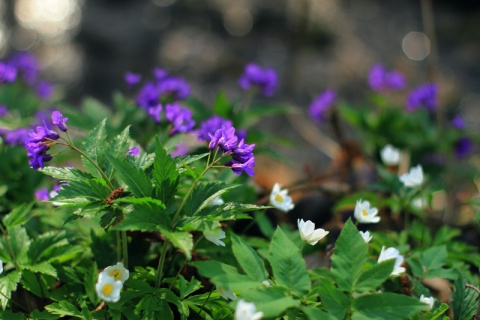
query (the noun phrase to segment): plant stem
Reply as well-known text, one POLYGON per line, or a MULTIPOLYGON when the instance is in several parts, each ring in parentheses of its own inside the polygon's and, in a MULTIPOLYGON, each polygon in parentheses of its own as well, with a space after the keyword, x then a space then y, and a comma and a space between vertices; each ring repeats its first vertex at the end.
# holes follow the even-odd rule
POLYGON ((127 235, 125 230, 119 232, 121 232, 122 243, 123 253, 123 258, 125 267, 128 268, 128 244, 127 235))
POLYGON ((121 240, 121 236, 120 231, 116 233, 117 235, 117 261, 121 261, 121 251, 122 253, 121 245, 122 247, 121 240))
POLYGON ((159 260, 159 264, 157 268, 157 275, 156 280, 155 287, 160 287, 161 282, 163 275, 163 267, 165 262, 166 254, 168 250, 169 244, 168 240, 165 240, 164 244, 162 248, 161 255, 159 260))
POLYGON ((13 304, 17 305, 19 307, 27 313, 29 313, 29 309, 28 311, 27 308, 24 307, 20 304, 12 299, 8 297, 1 291, 0 290, 0 294, 8 300, 13 304))

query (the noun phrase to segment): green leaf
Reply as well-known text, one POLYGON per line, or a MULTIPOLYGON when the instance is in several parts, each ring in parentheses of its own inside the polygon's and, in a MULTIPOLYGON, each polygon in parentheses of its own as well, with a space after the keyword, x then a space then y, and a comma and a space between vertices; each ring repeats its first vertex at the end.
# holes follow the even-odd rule
POLYGON ((22 277, 21 281, 22 287, 33 293, 35 295, 41 298, 45 298, 45 294, 48 292, 49 288, 46 283, 46 282, 42 277, 42 276, 28 270, 23 269, 25 270, 22 270, 22 277))
POLYGON ((265 268, 264 262, 253 249, 253 248, 246 243, 239 237, 232 232, 230 236, 232 243, 232 247, 233 253, 238 262, 247 275, 253 279, 257 280, 261 282, 268 278, 268 274, 265 268))
POLYGON ((115 158, 111 155, 107 153, 108 160, 113 166, 117 172, 119 176, 128 187, 129 191, 131 191, 135 196, 140 197, 150 197, 152 194, 152 184, 146 173, 139 168, 137 168, 130 164, 126 159, 120 158, 115 158))
POLYGON ((335 244, 335 249, 332 258, 332 264, 331 271, 336 281, 339 288, 344 291, 351 292, 353 289, 356 282, 360 275, 368 256, 368 246, 362 238, 355 226, 353 224, 351 220, 348 220, 335 244))
POLYGON ((182 167, 186 165, 188 165, 203 158, 207 157, 210 153, 208 152, 206 153, 194 155, 188 155, 182 158, 180 157, 175 157, 177 168, 182 167))
POLYGON ((13 209, 10 213, 5 216, 4 215, 3 222, 4 224, 7 229, 18 225, 22 225, 29 221, 31 217, 29 214, 32 207, 34 203, 32 201, 31 203, 27 203, 21 204, 13 209))
MULTIPOLYGON (((15 313, 13 311, 9 310, 6 310, 0 313, 0 319, 17 320, 23 320, 25 319, 25 315, 24 314, 19 312, 15 313)), ((30 318, 33 319, 38 320, 38 318, 30 318)))
POLYGON ((321 280, 315 287, 315 291, 319 293, 322 304, 323 309, 324 309, 334 316, 339 319, 344 319, 346 314, 350 308, 350 301, 349 297, 344 294, 341 290, 337 288, 330 282, 325 280, 321 280))
MULTIPOLYGON (((118 158, 118 159, 127 157, 127 148, 128 150, 130 136, 129 133, 130 126, 127 126, 120 134, 116 136, 110 144, 107 152, 114 158, 118 158)), ((105 172, 108 178, 112 180, 114 169, 110 162, 106 162, 106 168, 105 172)))
POLYGON ((43 258, 47 260, 51 255, 54 246, 58 246, 69 243, 65 240, 66 235, 65 231, 55 232, 52 231, 41 235, 36 239, 32 242, 28 250, 28 256, 32 264, 36 263, 43 258))
POLYGON ((57 303, 54 303, 46 306, 45 309, 54 314, 59 315, 62 317, 69 316, 77 318, 84 319, 84 318, 81 312, 74 305, 67 301, 64 300, 57 303))
POLYGON ((213 107, 213 113, 226 119, 230 118, 231 105, 228 100, 226 95, 225 92, 221 91, 217 94, 213 107))
POLYGON ((447 250, 445 245, 434 247, 425 250, 422 254, 420 258, 420 262, 427 272, 431 270, 443 267, 445 265, 447 257, 447 250))
POLYGON ((175 231, 177 232, 172 232, 161 226, 157 226, 157 229, 177 248, 183 251, 186 256, 188 260, 191 260, 191 252, 193 248, 193 239, 192 234, 187 232, 183 232, 175 231))
POLYGON ((311 285, 310 279, 309 279, 305 262, 298 247, 291 241, 278 226, 277 229, 272 239, 269 250, 269 258, 275 280, 281 285, 291 290, 300 295, 304 294, 310 289, 311 285))
POLYGON ((252 290, 246 291, 242 293, 242 299, 254 302, 257 309, 258 310, 263 312, 265 318, 276 318, 282 314, 286 310, 290 308, 300 306, 301 301, 292 298, 285 289, 278 287, 273 287, 271 288, 263 288, 256 290, 252 290))
POLYGON ((395 259, 390 259, 377 264, 366 270, 361 273, 359 277, 354 286, 354 290, 358 292, 368 291, 376 289, 380 285, 388 279, 394 267, 395 259))
POLYGON ((317 308, 306 306, 301 306, 301 311, 307 316, 308 320, 320 320, 318 319, 327 320, 338 320, 338 318, 321 310, 317 308))
POLYGON ((13 262, 16 261, 21 264, 26 264, 28 259, 27 256, 27 252, 30 245, 30 239, 28 236, 25 228, 18 226, 9 229, 8 234, 7 241, 4 236, 0 240, 1 247, 0 250, 3 250, 8 253, 9 262, 13 262), (8 245, 5 241, 9 242, 8 245))
POLYGON ((435 320, 441 317, 449 308, 449 307, 446 303, 442 303, 439 307, 432 311, 424 314, 422 319, 425 320, 435 320))
POLYGON ((380 294, 365 295, 353 300, 354 311, 352 315, 352 320, 381 320, 385 319, 394 320, 400 320, 407 319, 412 316, 421 311, 425 308, 425 304, 414 298, 399 294, 389 293, 378 293, 380 294))
POLYGON ((51 166, 47 166, 44 168, 39 170, 39 171, 56 179, 67 181, 80 181, 93 178, 93 176, 87 172, 72 168, 68 167, 60 168, 51 166))
POLYGON ((95 286, 98 278, 98 268, 97 264, 94 260, 90 267, 86 270, 83 280, 86 294, 91 304, 97 304, 100 300, 96 292, 95 286))
POLYGON ((475 315, 477 308, 477 301, 478 295, 475 290, 464 287, 467 283, 465 277, 461 276, 455 281, 454 286, 455 289, 452 295, 452 308, 454 316, 454 320, 458 320, 471 319, 475 315))
POLYGON ((17 286, 21 279, 21 272, 19 271, 14 271, 0 277, 0 292, 3 294, 0 294, 0 300, 3 310, 5 310, 10 298, 11 298, 11 293, 16 290, 17 286))
MULTIPOLYGON (((108 145, 105 142, 107 135, 105 126, 106 122, 106 117, 89 133, 89 135, 84 138, 83 147, 83 152, 89 156, 100 168, 103 168, 105 163, 105 153, 108 145)), ((101 175, 95 167, 84 157, 82 157, 82 162, 84 167, 88 169, 90 173, 99 178, 101 178, 101 175)))
POLYGON ((196 267, 201 275, 205 277, 212 278, 219 275, 224 274, 239 275, 237 268, 233 267, 233 266, 216 261, 210 260, 212 261, 196 261, 191 264, 196 267))
POLYGON ((196 214, 209 205, 215 198, 219 197, 224 193, 230 189, 237 187, 235 186, 229 186, 223 182, 217 181, 210 181, 208 182, 200 183, 195 186, 193 191, 191 195, 186 202, 184 207, 184 211, 186 215, 191 216, 196 214))
POLYGON ((57 272, 55 268, 48 262, 45 261, 38 264, 27 266, 24 268, 26 269, 36 273, 39 273, 49 275, 55 278, 57 278, 57 272))
POLYGON ((156 138, 154 165, 153 178, 154 176, 156 194, 159 199, 165 203, 168 203, 172 201, 176 191, 177 186, 179 182, 179 173, 177 169, 176 163, 166 151, 161 144, 158 137, 156 138))
POLYGON ((53 314, 46 310, 40 311, 37 309, 30 313, 30 319, 41 320, 57 320, 59 317, 57 315, 53 314))
POLYGON ((190 294, 202 288, 203 287, 201 282, 193 277, 190 281, 187 281, 181 274, 177 283, 180 294, 180 299, 184 299, 185 298, 190 294))
POLYGON ((135 209, 131 212, 127 213, 124 220, 111 229, 117 230, 144 231, 157 231, 159 226, 165 228, 169 228, 171 221, 169 217, 164 204, 159 200, 148 197, 140 198, 135 198, 129 197, 127 198, 122 198, 115 200, 115 203, 124 203, 133 204, 135 209))
POLYGON ((106 186, 106 182, 102 179, 96 178, 87 180, 71 181, 66 185, 63 185, 61 189, 58 192, 58 196, 54 198, 54 201, 58 201, 62 202, 63 199, 87 199, 91 201, 104 201, 108 197, 110 193, 106 186))

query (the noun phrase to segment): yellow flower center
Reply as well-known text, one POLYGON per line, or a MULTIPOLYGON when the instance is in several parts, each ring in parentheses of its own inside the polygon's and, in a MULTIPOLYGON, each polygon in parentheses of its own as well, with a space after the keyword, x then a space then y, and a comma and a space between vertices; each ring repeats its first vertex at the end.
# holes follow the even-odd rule
POLYGON ((275 200, 278 202, 283 203, 284 201, 283 197, 279 194, 278 193, 275 197, 275 200))
POLYGON ((113 285, 108 283, 104 285, 102 289, 102 293, 106 296, 108 296, 112 293, 113 289, 113 285))
POLYGON ((110 271, 109 275, 113 277, 114 277, 114 278, 116 281, 121 280, 121 274, 119 270, 114 270, 110 271))
POLYGON ((368 216, 368 213, 366 209, 363 209, 362 212, 363 216, 368 216))

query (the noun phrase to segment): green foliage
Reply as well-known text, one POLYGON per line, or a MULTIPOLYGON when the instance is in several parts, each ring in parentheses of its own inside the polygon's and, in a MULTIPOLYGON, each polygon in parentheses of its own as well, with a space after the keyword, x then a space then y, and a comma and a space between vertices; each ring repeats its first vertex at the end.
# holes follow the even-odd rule
POLYGON ((416 299, 399 294, 389 293, 378 293, 378 294, 362 296, 353 300, 353 305, 354 311, 352 315, 352 320, 375 319, 393 319, 397 320, 406 319, 421 311, 425 308, 425 304, 416 299))
POLYGON ((454 283, 454 290, 452 296, 452 308, 454 316, 454 320, 471 319, 475 314, 477 310, 477 304, 478 294, 476 291, 466 287, 466 280, 464 276, 460 276, 454 283))

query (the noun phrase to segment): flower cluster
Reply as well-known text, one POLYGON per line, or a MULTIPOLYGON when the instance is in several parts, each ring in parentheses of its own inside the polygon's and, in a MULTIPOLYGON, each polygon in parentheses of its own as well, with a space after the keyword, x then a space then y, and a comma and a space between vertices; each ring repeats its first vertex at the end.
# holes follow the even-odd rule
POLYGON ((34 194, 36 199, 40 200, 41 201, 47 201, 52 198, 53 198, 58 194, 57 191, 59 191, 61 189, 60 185, 54 185, 52 189, 52 191, 50 191, 46 188, 43 188, 36 190, 34 194))
POLYGON ((125 268, 122 262, 118 262, 116 265, 107 267, 99 275, 98 280, 95 287, 97 294, 101 299, 107 302, 115 302, 119 301, 120 297, 120 292, 123 287, 124 282, 129 278, 129 270, 125 268))
POLYGON ((420 107, 424 107, 427 111, 431 111, 435 110, 438 104, 437 100, 438 92, 438 86, 432 83, 428 83, 430 84, 425 84, 414 89, 410 93, 407 99, 406 103, 406 107, 408 111, 414 111, 420 107))
POLYGON ((245 66, 244 71, 242 75, 239 80, 239 84, 241 88, 245 90, 249 90, 252 88, 256 88, 260 89, 264 96, 269 96, 273 95, 277 87, 277 74, 275 70, 270 68, 263 68, 256 64, 250 63, 245 66))
MULTIPOLYGON (((206 141, 204 142, 210 141, 210 137, 209 135, 211 132, 215 132, 223 126, 226 128, 230 128, 233 126, 232 121, 228 120, 216 115, 215 115, 210 118, 206 120, 201 123, 199 128, 196 132, 198 141, 206 141)), ((237 132, 237 136, 238 138, 238 134, 237 132)))
POLYGON ((138 157, 140 154, 140 150, 138 146, 134 146, 130 148, 127 148, 126 152, 128 156, 129 155, 134 157, 138 157))
POLYGON ((403 89, 405 86, 405 80, 403 76, 400 72, 394 70, 389 72, 380 64, 376 64, 371 68, 368 81, 371 89, 377 92, 381 92, 399 90, 403 89))
POLYGON ((336 95, 335 91, 331 90, 326 90, 314 99, 309 108, 309 114, 312 120, 318 124, 325 122, 327 118, 327 114, 330 107, 336 100, 336 95))
POLYGON ((224 155, 231 155, 231 160, 226 162, 224 166, 230 167, 235 174, 239 175, 244 172, 250 176, 254 176, 254 171, 255 161, 253 153, 256 144, 250 144, 252 145, 245 144, 243 138, 238 142, 238 138, 235 134, 235 128, 233 127, 227 128, 223 125, 221 129, 216 130, 214 134, 209 133, 210 138, 209 149, 214 150, 218 148, 224 155))
POLYGON ((184 133, 191 132, 196 122, 192 119, 192 115, 191 111, 175 103, 176 104, 167 104, 165 107, 165 115, 166 119, 170 122, 173 127, 170 131, 168 135, 172 136, 178 133, 184 133))

